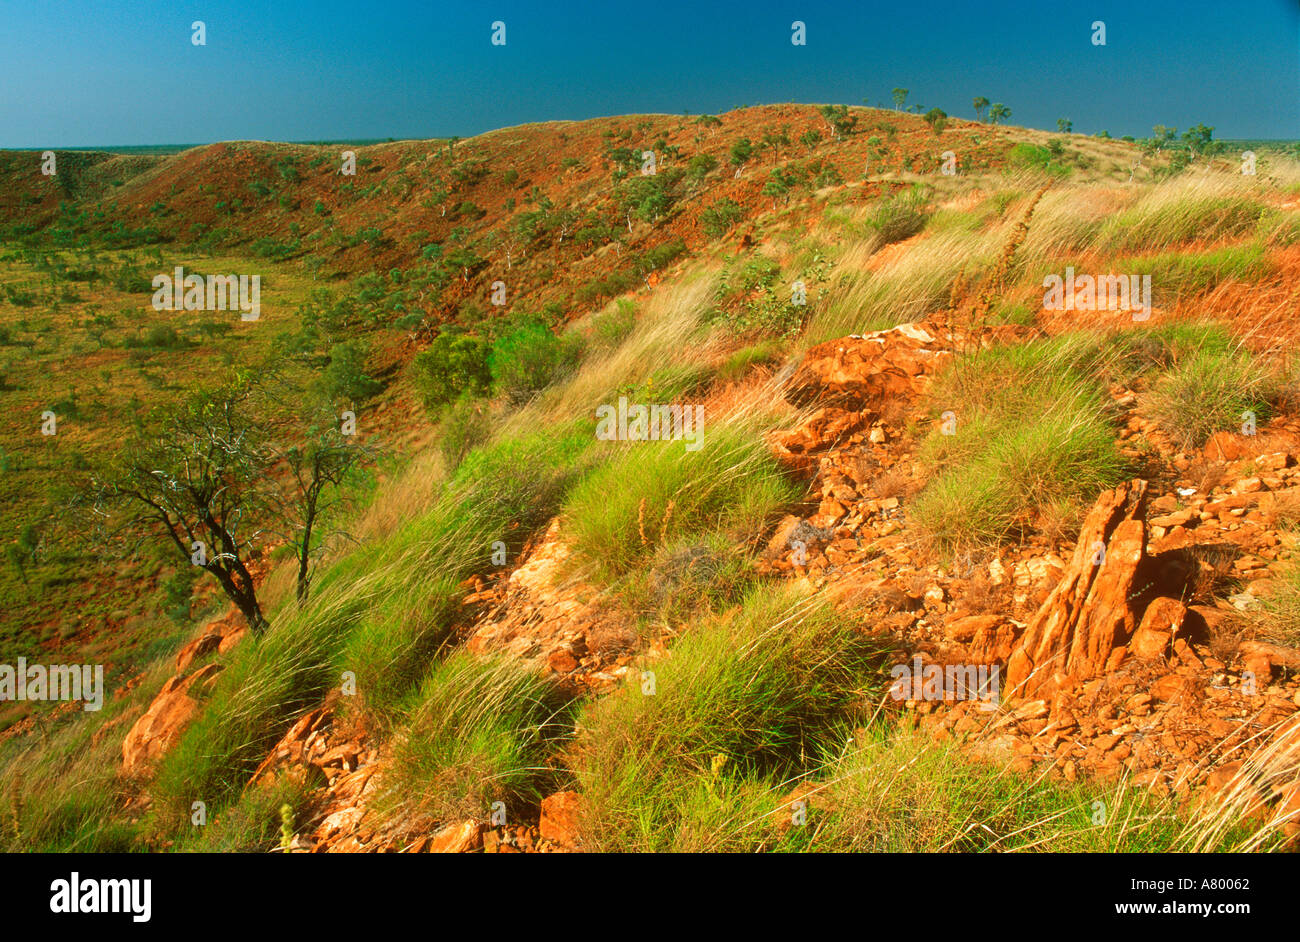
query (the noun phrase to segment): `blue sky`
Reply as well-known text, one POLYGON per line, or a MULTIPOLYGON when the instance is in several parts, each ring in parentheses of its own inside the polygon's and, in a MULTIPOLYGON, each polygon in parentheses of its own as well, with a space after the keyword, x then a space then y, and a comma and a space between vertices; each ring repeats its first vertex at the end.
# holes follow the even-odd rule
POLYGON ((1300 137, 1300 0, 1149 0, 1066 2, 1024 0, 875 2, 612 0, 588 2, 341 2, 337 0, 194 0, 180 4, 155 0, 0 0, 0 147, 122 146, 241 139, 294 140, 463 136, 526 122, 639 112, 714 113, 757 102, 889 102, 893 86, 908 87, 913 101, 971 118, 971 97, 981 94, 1012 108, 1012 123, 1054 129, 1057 117, 1069 117, 1079 132, 1148 135, 1152 125, 1211 125, 1219 138, 1300 137), (807 46, 790 44, 792 21, 807 23, 807 46), (489 43, 493 20, 506 22, 506 46, 489 43), (192 46, 190 23, 206 23, 207 46, 192 46), (1107 46, 1093 46, 1091 23, 1106 23, 1107 46))

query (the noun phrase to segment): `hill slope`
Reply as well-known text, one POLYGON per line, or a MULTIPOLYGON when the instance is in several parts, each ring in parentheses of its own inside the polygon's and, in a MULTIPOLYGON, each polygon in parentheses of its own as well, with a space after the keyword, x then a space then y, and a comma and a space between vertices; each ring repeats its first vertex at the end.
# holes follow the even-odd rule
POLYGON ((910 114, 791 105, 746 109, 713 118, 637 116, 508 128, 468 140, 356 146, 356 175, 341 173, 342 148, 231 142, 146 158, 60 152, 55 177, 40 176, 40 154, 0 153, 5 425, 4 524, 14 543, 3 581, 5 656, 105 663, 112 695, 101 713, 11 703, 2 755, 15 843, 35 847, 270 849, 287 804, 294 849, 862 849, 1035 846, 1092 850, 1280 846, 1294 834, 1297 694, 1291 525, 1300 439, 1291 360, 1300 262, 1300 171, 1270 156, 1254 180, 1206 158, 1179 172, 1125 144, 951 120, 940 133, 910 114), (260 377, 283 373, 355 415, 362 440, 390 451, 334 521, 351 536, 324 547, 307 604, 293 601, 293 562, 278 537, 247 547, 271 629, 255 637, 167 543, 112 544, 78 514, 77 487, 155 418, 149 407, 213 387, 232 370, 260 377), (260 275, 263 316, 155 310, 151 279, 179 265, 192 272, 260 275), (621 403, 699 409, 698 442, 601 435, 598 419, 621 403), (894 667, 921 663, 1001 670, 993 701, 962 689, 893 697, 894 667), (1052 305, 1043 278, 1067 274, 1150 278, 1150 303, 1101 304, 1081 290, 1052 305), (1148 825, 1096 828, 1088 810, 1118 775, 1144 786, 1119 799, 1148 825), (209 807, 210 827, 187 824, 196 794, 209 807), (924 809, 928 828, 897 812, 898 801, 924 809), (1262 821, 1242 814, 1257 792, 1269 809, 1262 821), (906 770, 903 796, 873 790, 906 770), (39 434, 44 410, 58 416, 58 434, 39 434), (1115 561, 1095 570, 1094 543, 1115 561), (1197 812, 1184 799, 1219 794, 1197 812))

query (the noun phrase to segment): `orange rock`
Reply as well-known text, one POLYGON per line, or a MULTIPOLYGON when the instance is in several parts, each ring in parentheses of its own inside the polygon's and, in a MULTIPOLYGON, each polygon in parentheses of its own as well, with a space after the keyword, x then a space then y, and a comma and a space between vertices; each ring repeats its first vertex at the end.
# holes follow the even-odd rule
POLYGON ((557 673, 568 673, 577 668, 579 664, 578 660, 570 650, 563 648, 558 648, 550 653, 547 658, 547 663, 551 670, 557 673))
POLYGON ((434 835, 427 848, 429 853, 463 853, 477 849, 481 843, 482 823, 467 818, 461 823, 445 827, 434 835))
POLYGON ((207 632, 184 646, 178 653, 176 661, 177 671, 185 671, 194 660, 204 656, 212 651, 217 650, 222 640, 222 636, 214 632, 207 632))
POLYGON ((1145 556, 1146 528, 1143 514, 1147 485, 1144 480, 1135 480, 1103 494, 1085 519, 1074 555, 1061 578, 1037 612, 1009 659, 1006 684, 1010 695, 1025 698, 1048 695, 1066 675, 1082 682, 1103 673, 1114 647, 1125 644, 1139 623, 1131 601, 1140 589, 1136 584, 1137 570, 1145 556))
POLYGON ((786 397, 797 405, 821 404, 849 409, 881 409, 892 401, 914 397, 926 388, 929 376, 950 361, 952 355, 933 334, 917 324, 906 324, 887 330, 879 331, 860 337, 842 338, 821 344, 808 350, 791 381, 786 397))
POLYGON ((218 648, 218 652, 224 654, 232 648, 247 634, 247 628, 243 626, 231 626, 229 630, 223 633, 218 648))
POLYGON ((1248 441, 1245 436, 1227 431, 1217 431, 1210 436, 1203 449, 1204 454, 1211 459, 1218 460, 1234 461, 1243 457, 1250 453, 1248 441))
POLYGON ((869 413, 848 411, 833 407, 820 409, 811 415, 804 424, 793 430, 776 434, 773 439, 779 450, 798 456, 820 451, 838 444, 863 426, 870 417, 869 413))
POLYGON ((147 710, 130 729, 123 742, 123 770, 128 774, 138 774, 160 758, 176 741, 197 712, 199 703, 187 693, 193 686, 211 681, 223 668, 217 664, 209 664, 187 676, 177 675, 166 682, 147 710))
POLYGON ((987 615, 965 615, 952 618, 945 623, 944 630, 944 635, 950 640, 958 642, 968 642, 975 638, 980 631, 991 631, 1005 620, 999 615, 985 614, 987 615))
POLYGON ((1150 686, 1149 691, 1153 698, 1163 701, 1174 701, 1190 694, 1195 690, 1195 684, 1190 678, 1177 674, 1169 674, 1159 678, 1150 686))
POLYGON ((541 814, 539 828, 541 837, 568 849, 576 849, 581 843, 580 821, 583 808, 583 799, 579 793, 572 791, 562 791, 544 798, 541 804, 541 814))
POLYGON ((1179 600, 1168 597, 1159 597, 1148 605, 1141 622, 1129 642, 1129 649, 1136 657, 1146 659, 1165 656, 1172 640, 1183 628, 1188 612, 1187 607, 1179 600))

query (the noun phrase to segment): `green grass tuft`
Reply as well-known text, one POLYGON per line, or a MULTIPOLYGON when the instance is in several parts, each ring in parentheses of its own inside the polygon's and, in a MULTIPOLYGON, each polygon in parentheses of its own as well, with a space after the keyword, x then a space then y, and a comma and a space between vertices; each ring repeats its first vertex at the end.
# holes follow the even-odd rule
POLYGON ((488 818, 495 801, 516 812, 539 801, 549 774, 542 764, 547 754, 572 727, 566 716, 565 702, 551 682, 530 665, 510 656, 481 657, 461 649, 433 668, 415 694, 408 724, 399 732, 379 804, 384 813, 412 831, 428 830, 440 824, 466 818, 488 818))
POLYGON ((769 790, 807 769, 852 718, 866 717, 885 687, 880 644, 860 631, 851 617, 782 589, 757 589, 733 617, 703 623, 678 639, 668 660, 653 663, 654 691, 648 695, 643 677, 585 708, 570 762, 586 800, 586 840, 596 850, 757 850, 749 838, 735 839, 736 817, 772 804, 769 790))
POLYGON ((698 451, 687 450, 685 441, 638 442, 625 445, 611 460, 576 487, 564 510, 576 549, 592 563, 599 577, 610 581, 630 571, 665 541, 718 530, 752 540, 775 511, 800 497, 800 492, 750 428, 732 425, 705 426, 700 433, 698 451))
POLYGON ((958 361, 937 381, 932 397, 937 411, 954 413, 953 435, 944 434, 942 419, 923 443, 919 454, 939 471, 912 503, 909 514, 938 547, 955 554, 993 545, 1035 526, 1040 513, 1073 516, 1102 490, 1122 480, 1126 469, 1116 446, 1108 397, 1098 374, 1108 354, 1091 336, 1077 336, 985 350, 958 361))

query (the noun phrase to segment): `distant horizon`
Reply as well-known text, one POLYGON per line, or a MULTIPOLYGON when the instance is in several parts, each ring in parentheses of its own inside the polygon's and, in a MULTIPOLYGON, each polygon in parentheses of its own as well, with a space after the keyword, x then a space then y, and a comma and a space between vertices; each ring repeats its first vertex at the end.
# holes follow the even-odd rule
POLYGON ((879 0, 850 3, 752 1, 743 8, 664 0, 653 7, 523 3, 516 0, 444 7, 410 0, 371 3, 362 12, 343 0, 254 5, 246 0, 212 0, 184 14, 144 0, 66 0, 52 7, 0 0, 0 31, 13 38, 0 65, 0 149, 13 150, 173 147, 151 142, 260 140, 278 142, 422 140, 467 137, 510 126, 631 114, 721 113, 756 102, 828 102, 889 107, 895 86, 908 88, 908 103, 941 108, 955 118, 973 118, 972 97, 982 96, 1011 108, 1010 125, 1050 130, 1067 119, 1078 134, 1147 137, 1156 123, 1181 129, 1204 123, 1225 140, 1300 139, 1300 5, 1294 0, 1247 0, 1230 8, 1209 0, 1152 0, 1135 8, 1118 0, 1092 0, 1085 10, 1027 0, 992 0, 987 4, 915 4, 905 10, 879 0), (503 45, 491 42, 495 23, 502 24, 503 45), (804 43, 792 42, 798 22, 804 43))
MULTIPOLYGON (((477 134, 387 137, 343 137, 293 140, 244 137, 188 142, 166 142, 119 144, 88 144, 45 146, 0 146, 0 151, 33 152, 48 150, 67 152, 86 152, 179 151, 225 143, 260 143, 305 146, 322 146, 343 145, 366 146, 389 143, 441 141, 455 137, 459 140, 468 140, 483 134, 534 124, 559 123, 578 123, 605 118, 669 115, 663 112, 633 112, 627 113, 594 115, 588 118, 574 119, 555 119, 527 122, 482 131, 477 134)), ((1216 134, 1214 139, 1222 143, 1259 142, 1264 143, 1290 144, 1300 142, 1300 133, 1293 137, 1221 137, 1216 134)), ((813 107, 814 103, 802 102, 764 102, 728 110, 742 110, 746 108, 791 105, 813 107)), ((1059 133, 1056 129, 1032 127, 1011 121, 998 127, 1015 127, 1047 133, 1059 133)), ((854 107, 878 108, 876 106, 850 105, 854 107)), ((1112 139, 1120 140, 1124 135, 1112 135, 1112 139)), ((1133 135, 1137 140, 1148 135, 1133 135)), ((1071 132, 1081 135, 1085 132, 1071 132)))

